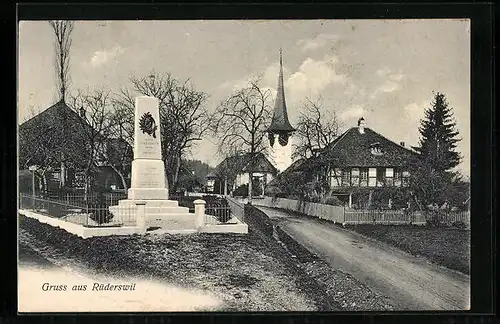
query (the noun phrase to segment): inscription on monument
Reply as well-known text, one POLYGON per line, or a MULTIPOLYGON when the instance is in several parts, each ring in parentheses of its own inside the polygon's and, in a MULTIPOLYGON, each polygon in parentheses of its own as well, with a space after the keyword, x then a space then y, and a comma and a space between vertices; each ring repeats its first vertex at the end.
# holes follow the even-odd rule
POLYGON ((136 97, 135 127, 134 159, 153 159, 161 160, 161 155, 160 129, 158 123, 159 117, 158 100, 154 97, 136 97))
POLYGON ((158 146, 156 139, 148 136, 143 136, 140 140, 141 152, 143 157, 146 156, 156 156, 157 148, 157 144, 158 146))
POLYGON ((140 188, 164 188, 164 180, 163 176, 162 167, 157 165, 146 165, 141 166, 137 175, 137 181, 136 185, 140 188))

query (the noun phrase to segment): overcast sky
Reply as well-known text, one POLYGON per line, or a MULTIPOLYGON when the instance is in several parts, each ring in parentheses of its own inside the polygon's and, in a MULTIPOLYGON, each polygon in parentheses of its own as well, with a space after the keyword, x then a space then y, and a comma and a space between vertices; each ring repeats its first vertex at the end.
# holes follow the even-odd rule
MULTIPOLYGON (((160 72, 169 72, 178 79, 190 79, 198 91, 209 93, 208 109, 213 109, 223 99, 254 75, 263 76, 261 86, 271 88, 274 96, 278 75, 279 47, 283 48, 285 91, 291 124, 295 124, 301 104, 308 98, 316 99, 321 95, 324 106, 335 110, 344 123, 344 130, 355 125, 359 117, 365 117, 367 126, 398 143, 403 141, 410 145, 418 144, 418 123, 433 97, 432 90, 444 93, 453 109, 462 141, 458 148, 464 159, 459 168, 466 175, 470 175, 470 25, 468 20, 318 20, 298 21, 78 21, 73 32, 70 70, 72 81, 71 89, 103 87, 113 90, 128 84, 129 75, 146 75, 153 70, 160 72)), ((19 24, 19 118, 20 122, 28 116, 31 107, 38 111, 44 110, 55 102, 56 96, 53 67, 53 38, 51 29, 47 22, 24 21, 19 24)), ((220 161, 220 157, 214 156, 215 146, 210 139, 205 139, 193 151, 192 156, 214 165, 220 161)))

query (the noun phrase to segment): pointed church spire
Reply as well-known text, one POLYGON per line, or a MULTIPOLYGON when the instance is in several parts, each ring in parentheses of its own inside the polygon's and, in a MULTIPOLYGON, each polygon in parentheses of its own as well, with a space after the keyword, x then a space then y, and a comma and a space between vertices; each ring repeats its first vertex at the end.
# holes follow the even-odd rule
POLYGON ((288 119, 286 103, 284 91, 283 72, 282 54, 282 50, 280 47, 280 68, 278 82, 277 92, 272 121, 267 131, 269 133, 273 133, 287 135, 295 130, 291 125, 288 119))

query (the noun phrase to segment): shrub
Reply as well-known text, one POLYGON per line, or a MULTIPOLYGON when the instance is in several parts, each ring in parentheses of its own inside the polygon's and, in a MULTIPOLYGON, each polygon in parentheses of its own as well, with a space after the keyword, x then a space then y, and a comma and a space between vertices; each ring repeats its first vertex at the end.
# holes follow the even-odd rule
POLYGON ((336 206, 343 206, 344 204, 339 198, 335 196, 330 196, 332 197, 328 197, 324 200, 324 204, 336 206))
POLYGON ((97 203, 90 203, 88 206, 88 210, 89 216, 92 220, 99 224, 109 223, 113 217, 113 216, 109 211, 107 208, 102 208, 102 205, 97 203))
POLYGON ((307 197, 306 196, 305 201, 306 201, 314 203, 320 203, 321 201, 321 197, 318 195, 312 195, 307 197))
POLYGON ((280 192, 281 193, 277 193, 274 197, 279 198, 288 198, 288 195, 286 193, 280 192))
POLYGON ((219 222, 224 223, 230 220, 231 216, 231 211, 230 213, 229 205, 226 199, 215 196, 210 196, 206 195, 201 198, 206 201, 206 206, 205 213, 209 215, 215 216, 219 222))
POLYGON ((435 210, 428 212, 426 219, 426 223, 428 226, 435 227, 442 227, 447 225, 444 221, 443 212, 440 210, 435 210))

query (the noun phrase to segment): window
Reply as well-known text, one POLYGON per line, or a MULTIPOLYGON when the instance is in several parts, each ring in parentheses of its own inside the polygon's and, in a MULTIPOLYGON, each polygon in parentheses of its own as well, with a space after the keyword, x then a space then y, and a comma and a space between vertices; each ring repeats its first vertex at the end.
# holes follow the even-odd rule
POLYGON ((368 171, 368 186, 373 187, 375 187, 377 182, 377 175, 376 168, 369 168, 368 171))
POLYGON ((360 171, 360 186, 364 186, 364 187, 368 186, 368 169, 366 168, 361 168, 360 171))
POLYGON ((409 186, 410 178, 410 173, 407 171, 403 171, 402 174, 402 185, 405 186, 409 186))
POLYGON ((331 172, 330 177, 330 183, 331 187, 337 187, 341 185, 342 181, 342 170, 339 168, 335 168, 330 171, 331 172))
POLYGON ((359 184, 359 169, 357 168, 352 168, 351 175, 351 186, 358 186, 359 184))
POLYGON ((380 143, 376 142, 371 144, 370 147, 371 154, 378 156, 383 154, 383 152, 380 143))
POLYGON ((377 187, 379 187, 384 186, 386 181, 385 176, 386 176, 385 169, 386 168, 377 168, 377 176, 376 174, 377 180, 377 187))
POLYGON ((350 184, 350 171, 349 169, 345 169, 343 170, 342 171, 342 186, 349 186, 350 184))
POLYGON ((394 183, 394 169, 392 168, 386 168, 385 179, 386 177, 385 182, 387 186, 392 186, 394 183))
POLYGON ((394 173, 394 186, 400 187, 402 184, 402 175, 400 170, 396 170, 395 168, 394 173))

